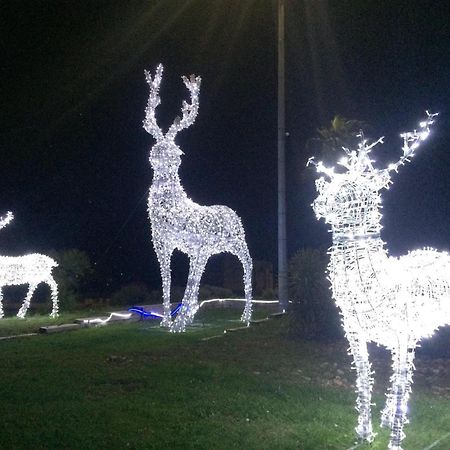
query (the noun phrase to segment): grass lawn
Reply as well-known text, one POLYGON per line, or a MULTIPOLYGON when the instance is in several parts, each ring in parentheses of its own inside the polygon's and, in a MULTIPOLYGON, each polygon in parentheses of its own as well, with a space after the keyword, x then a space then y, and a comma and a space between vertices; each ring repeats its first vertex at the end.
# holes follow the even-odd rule
POLYGON ((112 306, 94 309, 81 309, 76 312, 67 313, 65 312, 56 318, 51 318, 48 314, 44 315, 28 313, 24 319, 17 318, 16 316, 9 316, 0 320, 0 337, 31 333, 37 333, 40 327, 50 325, 57 325, 67 323, 72 323, 76 319, 85 317, 108 316, 110 311, 120 309, 120 307, 113 307, 112 306))
MULTIPOLYGON (((169 334, 150 321, 114 325, 59 334, 14 339, 0 342, 2 355, 0 393, 0 449, 305 449, 318 450, 351 448, 355 443, 356 414, 354 407, 355 394, 350 384, 353 379, 345 344, 326 344, 289 340, 285 334, 286 318, 274 319, 241 331, 223 334, 223 329, 238 326, 239 310, 201 310, 194 326, 182 335, 169 334), (207 340, 202 338, 220 336, 207 340)), ((406 429, 405 450, 422 450, 450 431, 450 399, 445 395, 437 395, 424 380, 415 386, 410 404, 411 423, 406 429)), ((362 445, 359 449, 387 449, 387 433, 383 430, 372 445, 362 445)), ((384 396, 376 389, 375 427, 384 396)), ((450 449, 450 438, 431 448, 438 450, 450 449)))

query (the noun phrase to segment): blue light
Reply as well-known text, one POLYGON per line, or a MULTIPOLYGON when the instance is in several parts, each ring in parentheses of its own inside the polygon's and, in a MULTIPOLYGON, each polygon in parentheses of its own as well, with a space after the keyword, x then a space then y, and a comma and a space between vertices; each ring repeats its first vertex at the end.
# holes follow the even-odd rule
MULTIPOLYGON (((150 311, 146 311, 143 307, 132 307, 127 310, 131 312, 141 315, 141 318, 151 318, 162 319, 164 315, 154 312, 150 311)), ((182 305, 180 302, 171 312, 171 317, 173 317, 177 314, 180 309, 182 305)))

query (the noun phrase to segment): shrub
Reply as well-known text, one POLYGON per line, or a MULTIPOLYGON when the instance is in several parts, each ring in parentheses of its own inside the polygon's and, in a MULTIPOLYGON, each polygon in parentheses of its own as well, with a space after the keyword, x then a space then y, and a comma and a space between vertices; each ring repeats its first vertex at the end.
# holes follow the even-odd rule
POLYGON ((205 285, 201 285, 199 291, 199 300, 214 299, 222 299, 231 298, 235 297, 232 290, 230 289, 217 286, 205 285))
POLYGON ((140 305, 146 305, 152 303, 152 297, 149 291, 145 285, 141 283, 132 283, 122 287, 111 296, 110 304, 115 305, 123 305, 127 306, 140 305))
POLYGON ((276 289, 272 288, 267 288, 263 290, 261 297, 261 299, 266 300, 278 300, 278 293, 276 289))
POLYGON ((91 261, 87 253, 77 249, 68 249, 52 253, 52 255, 58 263, 58 267, 54 270, 55 279, 58 285, 58 294, 60 310, 65 311, 71 311, 82 298, 89 277, 93 272, 91 261))
POLYGON ((327 256, 325 251, 305 248, 297 252, 289 261, 289 297, 292 302, 289 311, 289 330, 290 334, 301 338, 322 340, 335 339, 342 336, 339 313, 332 298, 329 282, 326 277, 327 256))
MULTIPOLYGON (((231 289, 216 286, 206 285, 200 285, 198 301, 209 299, 213 299, 216 298, 220 299, 225 298, 231 298, 235 297, 231 289)), ((180 303, 184 297, 185 288, 180 286, 171 286, 171 303, 180 303)), ((162 303, 163 299, 162 289, 152 290, 150 294, 150 303, 155 304, 162 303)))

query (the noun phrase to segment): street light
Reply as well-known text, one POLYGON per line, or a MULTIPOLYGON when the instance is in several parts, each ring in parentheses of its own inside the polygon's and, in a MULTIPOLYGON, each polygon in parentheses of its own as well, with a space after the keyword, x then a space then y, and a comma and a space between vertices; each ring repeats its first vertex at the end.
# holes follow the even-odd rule
POLYGON ((287 261, 286 226, 286 179, 285 156, 285 67, 285 0, 278 0, 278 122, 278 223, 278 295, 280 310, 285 311, 288 305, 287 261))

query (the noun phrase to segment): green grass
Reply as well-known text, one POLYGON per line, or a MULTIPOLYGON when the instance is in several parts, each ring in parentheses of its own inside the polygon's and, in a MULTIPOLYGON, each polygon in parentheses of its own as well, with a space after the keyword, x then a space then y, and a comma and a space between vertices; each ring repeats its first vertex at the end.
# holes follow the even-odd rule
MULTIPOLYGON (((355 443, 354 427, 356 423, 353 389, 348 386, 337 387, 328 385, 339 369, 344 380, 352 379, 345 345, 292 341, 285 336, 285 319, 277 319, 232 333, 223 334, 223 329, 238 326, 239 310, 200 311, 196 326, 181 335, 169 334, 150 321, 115 325, 60 334, 15 339, 0 342, 2 355, 0 393, 0 449, 293 449, 347 449, 355 443), (221 336, 207 341, 201 339, 209 336, 221 336)), ((450 430, 450 399, 433 395, 427 386, 415 386, 411 402, 411 424, 406 428, 405 450, 421 450, 450 430)), ((381 432, 374 444, 360 448, 377 450, 387 448, 387 432, 381 432)), ((376 390, 375 401, 381 408, 383 396, 376 390)), ((432 450, 449 449, 450 439, 432 450)))
MULTIPOLYGON (((28 313, 24 320, 16 317, 17 316, 7 317, 0 320, 0 337, 5 336, 9 336, 21 334, 34 333, 38 332, 39 328, 48 325, 57 325, 67 323, 72 323, 76 319, 85 317, 100 316, 107 315, 108 312, 114 309, 114 307, 102 307, 104 308, 90 309, 80 309, 78 312, 62 313, 56 318, 52 318, 47 314, 44 315, 28 313)), ((120 309, 120 307, 115 307, 115 310, 120 309)))

